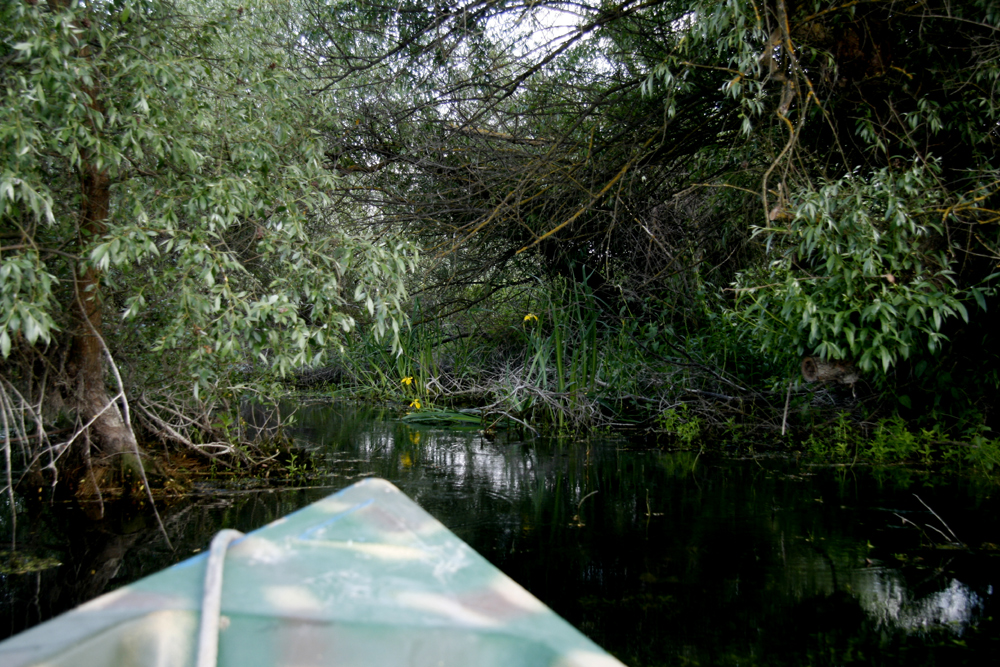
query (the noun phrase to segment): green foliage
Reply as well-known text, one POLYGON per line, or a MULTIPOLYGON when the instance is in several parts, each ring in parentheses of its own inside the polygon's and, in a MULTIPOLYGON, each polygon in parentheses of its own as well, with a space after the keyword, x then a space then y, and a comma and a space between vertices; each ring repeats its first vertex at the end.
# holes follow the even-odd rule
POLYGON ((902 172, 885 168, 867 176, 851 176, 823 185, 815 191, 797 193, 791 220, 786 228, 757 228, 777 258, 762 271, 742 275, 739 284, 740 300, 735 308, 740 317, 752 323, 763 351, 782 355, 792 348, 800 355, 815 353, 830 359, 854 359, 862 371, 887 371, 901 360, 938 351, 948 338, 942 330, 949 319, 970 320, 966 302, 986 308, 985 297, 994 290, 982 284, 960 287, 954 278, 961 260, 954 241, 949 239, 944 221, 949 215, 934 184, 939 172, 933 165, 917 165, 902 172))
POLYGON ((40 340, 47 343, 56 325, 50 313, 52 306, 54 276, 48 273, 41 262, 37 252, 27 251, 23 253, 0 258, 0 282, 4 286, 0 294, 0 354, 6 358, 10 353, 13 338, 22 333, 28 344, 33 345, 40 340))
POLYGON ((804 443, 806 450, 818 457, 837 460, 845 460, 855 455, 861 435, 859 428, 852 422, 848 413, 840 411, 828 430, 824 428, 814 428, 804 443))
POLYGON ((970 442, 961 446, 956 446, 944 453, 945 460, 957 461, 960 465, 964 465, 976 470, 995 474, 1000 467, 1000 439, 988 439, 981 435, 977 435, 972 438, 970 442))
MULTIPOLYGON (((564 433, 616 424, 654 423, 665 405, 677 403, 677 392, 705 389, 712 392, 737 390, 729 372, 773 373, 764 361, 738 347, 725 347, 735 339, 708 327, 678 332, 665 311, 658 320, 645 321, 626 312, 616 317, 583 285, 559 278, 549 281, 537 280, 528 298, 467 313, 453 321, 427 320, 402 332, 402 354, 394 356, 368 336, 351 337, 342 360, 343 372, 333 375, 336 395, 409 402, 416 396, 424 403, 481 406, 484 424, 500 418, 538 429, 564 433), (474 317, 476 335, 447 335, 446 331, 465 326, 474 317)), ((716 419, 709 410, 685 408, 665 427, 690 445, 716 419)), ((453 412, 438 409, 415 412, 404 419, 439 421, 453 412)))
POLYGON ((929 433, 925 432, 918 435, 913 433, 907 429, 907 425, 897 416, 879 423, 866 447, 866 453, 873 461, 881 463, 909 460, 916 457, 930 459, 930 444, 929 433))
POLYGON ((593 399, 598 378, 607 368, 606 341, 598 340, 599 314, 602 306, 586 285, 557 278, 537 293, 537 298, 520 320, 519 331, 524 347, 524 366, 520 369, 513 369, 508 378, 509 384, 502 392, 502 401, 516 413, 531 415, 537 422, 550 424, 558 429, 573 428, 589 425, 596 417, 593 399))
POLYGON ((133 362, 147 361, 146 383, 166 372, 185 377, 196 393, 212 390, 218 378, 242 363, 254 361, 283 374, 302 365, 320 363, 360 318, 397 347, 405 293, 402 277, 415 268, 414 246, 392 235, 373 236, 354 223, 351 212, 336 209, 330 196, 338 184, 325 162, 325 143, 317 121, 337 112, 322 95, 310 95, 307 75, 289 60, 289 41, 296 39, 281 22, 287 5, 268 1, 195 3, 148 0, 81 5, 54 12, 43 3, 5 3, 0 20, 3 65, 0 98, 0 207, 3 245, 0 258, 0 350, 6 358, 21 335, 30 346, 70 327, 73 273, 96 269, 110 298, 109 338, 134 350, 133 362), (110 211, 99 237, 81 233, 78 171, 104 173, 111 182, 110 211))
MULTIPOLYGON (((700 394, 707 402, 752 397, 754 406, 784 404, 774 398, 804 354, 855 361, 878 391, 894 392, 903 408, 919 412, 930 397, 974 402, 974 389, 930 392, 921 381, 956 377, 961 335, 986 348, 987 361, 1000 368, 984 312, 996 301, 993 282, 1000 253, 998 139, 1000 60, 996 10, 990 0, 922 0, 903 9, 887 3, 684 2, 576 4, 563 36, 538 45, 530 28, 550 3, 403 3, 119 0, 103 3, 6 3, 0 10, 0 347, 4 361, 48 354, 81 333, 72 316, 80 284, 103 307, 103 331, 133 389, 168 387, 209 404, 239 381, 255 386, 266 374, 327 367, 345 391, 383 400, 481 402, 496 413, 562 430, 623 419, 652 421, 690 443, 713 416, 667 409, 700 394), (85 221, 82 183, 108 181, 107 218, 85 221)), ((845 417, 817 444, 840 456, 865 454, 845 417)), ((875 437, 871 457, 925 456, 900 434, 875 437)), ((237 426, 213 419, 213 430, 229 434, 237 426)))
POLYGON ((691 446, 703 436, 703 420, 696 415, 688 415, 688 406, 684 403, 678 408, 670 408, 661 413, 656 420, 656 426, 657 430, 673 436, 686 446, 691 446))
POLYGON ((713 77, 719 89, 717 112, 729 116, 728 127, 739 125, 742 142, 730 132, 718 137, 742 157, 742 169, 711 183, 715 187, 749 187, 759 193, 763 205, 747 217, 763 252, 758 261, 740 268, 734 316, 757 337, 756 346, 777 357, 815 353, 826 359, 853 359, 862 370, 884 377, 906 359, 924 360, 949 348, 951 332, 982 315, 994 293, 998 180, 995 121, 1000 115, 996 92, 1000 74, 995 6, 986 0, 947 3, 925 0, 900 11, 878 3, 725 3, 708 0, 690 5, 686 19, 672 23, 673 50, 651 69, 643 90, 664 100, 667 114, 677 113, 677 100, 697 88, 704 77, 713 77))
POLYGON ((953 469, 967 469, 989 473, 1000 463, 1000 439, 990 439, 979 433, 967 433, 968 441, 954 441, 937 425, 917 429, 897 415, 877 422, 871 432, 867 432, 845 412, 840 412, 830 425, 812 429, 804 444, 807 451, 819 460, 856 463, 861 462, 878 465, 891 465, 903 463, 916 463, 926 465, 941 463, 953 469))

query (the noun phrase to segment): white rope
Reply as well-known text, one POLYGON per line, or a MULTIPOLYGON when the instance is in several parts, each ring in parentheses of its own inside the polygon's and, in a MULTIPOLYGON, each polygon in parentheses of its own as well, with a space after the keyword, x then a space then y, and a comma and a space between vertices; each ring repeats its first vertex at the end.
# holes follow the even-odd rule
POLYGON ((212 540, 206 567, 196 667, 216 667, 217 662, 223 573, 226 552, 231 542, 244 536, 237 530, 226 529, 218 532, 212 540))

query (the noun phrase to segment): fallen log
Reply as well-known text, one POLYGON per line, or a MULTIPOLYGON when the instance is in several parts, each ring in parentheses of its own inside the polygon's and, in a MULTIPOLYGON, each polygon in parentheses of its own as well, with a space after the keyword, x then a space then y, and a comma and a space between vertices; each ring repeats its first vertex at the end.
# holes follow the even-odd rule
POLYGON ((804 380, 809 383, 827 383, 832 382, 853 387, 859 379, 858 370, 852 362, 845 360, 825 360, 815 357, 808 356, 803 358, 801 369, 804 380))

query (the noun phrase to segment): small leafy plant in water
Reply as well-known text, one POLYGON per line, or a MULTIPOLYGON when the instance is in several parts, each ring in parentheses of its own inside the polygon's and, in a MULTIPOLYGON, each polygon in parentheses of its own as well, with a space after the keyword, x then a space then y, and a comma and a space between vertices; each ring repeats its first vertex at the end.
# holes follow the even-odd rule
POLYGON ((964 433, 961 441, 955 440, 938 425, 913 431, 907 428, 907 422, 898 415, 879 421, 868 437, 860 426, 852 422, 847 413, 840 413, 834 421, 830 429, 817 429, 804 441, 805 449, 816 458, 834 461, 863 461, 874 464, 917 463, 926 465, 942 463, 950 467, 968 468, 988 473, 1000 466, 1000 440, 987 438, 982 432, 964 433))
POLYGON ((682 405, 678 408, 670 408, 659 414, 656 420, 657 430, 674 436, 686 446, 690 446, 702 436, 703 428, 703 422, 699 416, 688 416, 688 405, 682 405))
POLYGON ((296 451, 289 451, 288 459, 286 466, 287 473, 289 478, 297 480, 303 479, 307 476, 308 470, 308 458, 304 462, 296 451))
POLYGON ((932 436, 936 434, 935 430, 929 431, 925 429, 918 434, 913 433, 907 429, 904 421, 898 415, 879 423, 872 438, 864 444, 863 452, 865 457, 877 463, 912 460, 918 458, 925 462, 929 462, 931 455, 931 448, 932 436))
POLYGON ((806 449, 815 456, 826 459, 843 460, 857 455, 860 437, 857 426, 851 422, 849 414, 845 412, 839 412, 834 420, 830 430, 818 430, 810 435, 805 442, 806 449))

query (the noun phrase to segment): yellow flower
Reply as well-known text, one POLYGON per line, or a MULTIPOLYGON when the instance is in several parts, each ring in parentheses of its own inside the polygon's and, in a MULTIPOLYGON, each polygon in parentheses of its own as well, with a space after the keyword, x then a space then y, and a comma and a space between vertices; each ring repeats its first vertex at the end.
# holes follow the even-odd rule
POLYGON ((410 407, 417 410, 421 409, 421 404, 419 400, 420 399, 415 399, 410 403, 409 407, 410 407))
POLYGON ((406 386, 410 386, 412 384, 413 380, 412 376, 407 376, 407 377, 402 378, 401 383, 406 386))
POLYGON ((528 313, 524 318, 523 321, 526 322, 534 321, 538 321, 538 320, 537 316, 532 313, 528 313))

